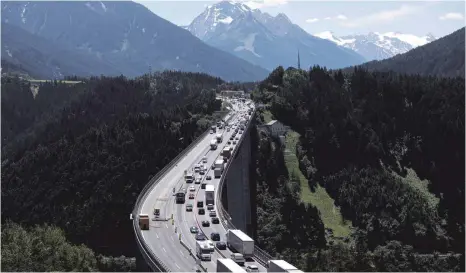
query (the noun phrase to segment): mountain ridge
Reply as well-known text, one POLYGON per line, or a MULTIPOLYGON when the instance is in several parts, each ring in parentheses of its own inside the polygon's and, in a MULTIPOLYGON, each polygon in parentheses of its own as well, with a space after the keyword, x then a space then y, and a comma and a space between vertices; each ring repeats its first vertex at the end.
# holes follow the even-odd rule
POLYGON ((300 51, 301 63, 303 67, 308 67, 316 64, 333 68, 344 67, 348 65, 362 63, 366 60, 362 56, 351 50, 334 44, 330 42, 311 35, 292 22, 285 14, 281 13, 274 17, 257 9, 252 9, 243 3, 239 3, 228 1, 222 1, 208 7, 191 22, 187 29, 194 35, 208 44, 235 55, 259 66, 272 70, 279 65, 286 66, 297 66, 297 52, 300 51))
POLYGON ((410 34, 405 34, 397 32, 386 32, 388 33, 370 32, 367 34, 363 34, 336 36, 332 31, 326 31, 313 34, 314 36, 331 41, 341 46, 354 50, 363 56, 368 60, 380 60, 392 57, 398 54, 401 54, 419 46, 424 45, 437 39, 433 35, 429 33, 425 36, 418 36, 410 34))
MULTIPOLYGON (((411 74, 417 74, 423 76, 459 77, 464 77, 465 73, 465 27, 432 42, 413 49, 405 53, 397 55, 388 59, 379 61, 372 61, 358 66, 373 71, 393 71, 398 73, 411 74)), ((344 69, 349 72, 353 67, 344 69)))
MULTIPOLYGON (((91 56, 96 60, 104 61, 119 69, 121 73, 129 77, 138 76, 145 73, 150 69, 157 70, 175 70, 206 73, 228 80, 254 81, 262 79, 267 75, 268 71, 204 43, 187 31, 156 15, 142 5, 134 2, 119 2, 2 2, 2 23, 8 23, 45 39, 59 46, 91 56)), ((109 70, 101 70, 99 74, 107 74, 109 70)))

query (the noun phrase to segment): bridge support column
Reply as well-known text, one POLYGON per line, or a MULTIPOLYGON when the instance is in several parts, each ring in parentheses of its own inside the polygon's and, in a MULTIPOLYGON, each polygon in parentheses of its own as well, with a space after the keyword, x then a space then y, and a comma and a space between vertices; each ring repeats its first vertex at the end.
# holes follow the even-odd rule
POLYGON ((251 213, 250 192, 250 173, 249 175, 251 160, 250 130, 249 129, 244 132, 245 135, 240 148, 236 156, 231 163, 226 179, 227 203, 227 209, 232 219, 231 220, 235 226, 235 227, 252 236, 253 234, 253 229, 251 213))

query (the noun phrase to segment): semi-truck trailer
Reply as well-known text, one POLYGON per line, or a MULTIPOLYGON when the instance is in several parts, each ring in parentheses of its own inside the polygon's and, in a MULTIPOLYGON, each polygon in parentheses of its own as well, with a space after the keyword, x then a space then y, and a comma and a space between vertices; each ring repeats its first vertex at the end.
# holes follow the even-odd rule
POLYGON ((246 273, 246 271, 240 266, 237 263, 230 259, 217 259, 217 267, 216 272, 222 272, 241 273, 246 273))
POLYGON ((217 141, 218 140, 214 139, 213 140, 212 139, 210 143, 211 149, 212 150, 216 150, 217 148, 217 141))
POLYGON ((250 237, 240 230, 230 230, 232 229, 228 230, 226 234, 227 240, 227 246, 231 249, 235 250, 240 253, 246 258, 250 258, 253 257, 254 247, 254 240, 250 238, 250 237))
POLYGON ((220 159, 216 161, 215 160, 214 169, 214 177, 217 178, 221 177, 222 174, 224 169, 224 161, 220 159))
POLYGON ((205 241, 196 241, 196 256, 203 261, 211 261, 211 251, 209 248, 209 247, 205 241))
POLYGON ((222 143, 223 141, 223 135, 219 133, 219 134, 216 135, 217 143, 222 143))
POLYGON ((222 152, 223 158, 224 161, 226 162, 231 156, 231 152, 232 148, 230 147, 225 147, 222 152))
POLYGON ((208 184, 210 185, 206 185, 205 194, 205 201, 206 205, 210 205, 208 204, 214 205, 215 194, 214 196, 215 189, 214 185, 208 184))
POLYGON ((298 273, 303 272, 294 266, 283 260, 270 260, 269 259, 268 264, 267 272, 281 272, 294 273, 298 273))

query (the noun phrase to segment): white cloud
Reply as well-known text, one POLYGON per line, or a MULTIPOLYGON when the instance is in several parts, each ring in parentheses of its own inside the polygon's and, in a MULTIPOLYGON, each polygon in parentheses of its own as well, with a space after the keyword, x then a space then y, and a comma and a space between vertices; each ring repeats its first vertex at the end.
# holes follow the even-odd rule
POLYGON ((331 20, 333 18, 329 17, 325 17, 324 20, 331 20))
POLYGON ((337 15, 335 18, 335 19, 340 20, 347 20, 348 19, 345 15, 339 14, 341 15, 337 15))
POLYGON ((251 8, 254 9, 260 8, 276 6, 283 5, 288 3, 288 0, 254 0, 250 1, 247 1, 243 3, 247 5, 251 8))
POLYGON ((459 13, 447 13, 439 17, 440 20, 464 20, 463 14, 459 13))
POLYGON ((308 23, 313 23, 319 21, 319 19, 317 18, 310 18, 305 21, 308 23))
POLYGON ((396 9, 379 12, 371 14, 351 20, 347 22, 342 23, 343 26, 348 27, 356 27, 375 24, 379 23, 390 22, 398 18, 413 14, 418 12, 422 9, 419 6, 403 5, 400 8, 396 9))

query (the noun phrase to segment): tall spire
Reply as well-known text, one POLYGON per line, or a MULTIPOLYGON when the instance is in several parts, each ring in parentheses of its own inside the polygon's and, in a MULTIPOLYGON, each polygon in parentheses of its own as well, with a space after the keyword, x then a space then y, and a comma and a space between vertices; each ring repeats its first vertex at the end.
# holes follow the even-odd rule
POLYGON ((298 51, 298 69, 300 69, 300 61, 299 48, 298 51))

